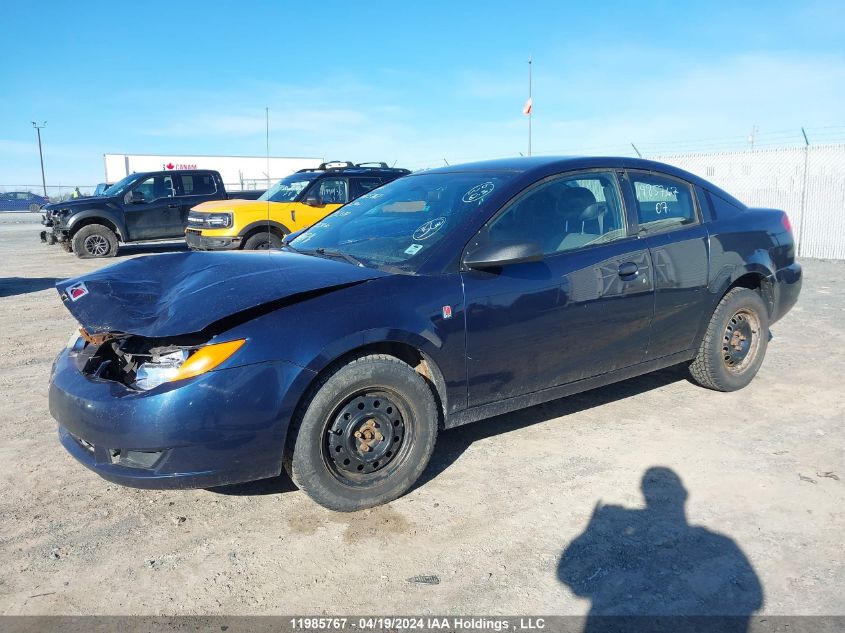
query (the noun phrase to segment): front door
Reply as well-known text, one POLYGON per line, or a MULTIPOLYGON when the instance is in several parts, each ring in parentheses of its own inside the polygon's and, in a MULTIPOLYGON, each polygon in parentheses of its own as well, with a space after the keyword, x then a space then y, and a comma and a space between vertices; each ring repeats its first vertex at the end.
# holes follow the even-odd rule
POLYGON ((181 213, 181 207, 176 197, 174 178, 172 174, 163 174, 150 177, 139 183, 134 187, 131 194, 127 195, 127 201, 124 206, 125 218, 130 240, 160 239, 171 236, 172 226, 176 224, 181 213))
POLYGON ((468 404, 474 406, 579 380, 642 362, 647 349, 654 302, 652 261, 646 245, 629 231, 616 174, 611 171, 593 171, 558 175, 535 184, 511 202, 485 226, 470 246, 488 241, 534 240, 543 248, 544 260, 511 265, 486 271, 462 271, 466 301, 468 404))
POLYGON ((316 194, 318 202, 315 206, 301 203, 296 204, 295 214, 297 230, 303 229, 315 224, 344 204, 349 203, 349 180, 344 177, 328 177, 320 180, 311 187, 305 194, 303 200, 316 194))

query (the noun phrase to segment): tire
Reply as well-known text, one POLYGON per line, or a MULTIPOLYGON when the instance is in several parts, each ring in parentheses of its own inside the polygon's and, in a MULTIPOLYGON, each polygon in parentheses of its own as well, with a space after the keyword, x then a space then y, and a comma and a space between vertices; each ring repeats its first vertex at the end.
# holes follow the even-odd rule
POLYGON ((432 390, 424 378, 405 363, 390 355, 369 355, 354 360, 340 367, 312 389, 295 421, 284 463, 294 483, 320 505, 332 510, 350 512, 384 504, 404 494, 422 474, 433 452, 438 428, 438 410, 432 390))
POLYGON ((41 207, 42 206, 35 203, 33 203, 28 206, 29 212, 35 213, 39 211, 41 207))
POLYGON ((732 288, 722 299, 714 311, 696 357, 690 365, 690 372, 695 382, 704 387, 723 392, 736 391, 748 385, 757 373, 764 359, 769 338, 769 326, 768 311, 761 297, 757 292, 744 288, 732 288))
POLYGON ((83 259, 96 258, 112 257, 116 256, 118 248, 118 241, 117 237, 113 231, 107 227, 99 224, 89 224, 78 230, 72 237, 72 249, 78 257, 83 259))
POLYGON ((260 250, 281 249, 284 240, 275 233, 262 231, 251 236, 244 242, 243 249, 246 250, 260 250))

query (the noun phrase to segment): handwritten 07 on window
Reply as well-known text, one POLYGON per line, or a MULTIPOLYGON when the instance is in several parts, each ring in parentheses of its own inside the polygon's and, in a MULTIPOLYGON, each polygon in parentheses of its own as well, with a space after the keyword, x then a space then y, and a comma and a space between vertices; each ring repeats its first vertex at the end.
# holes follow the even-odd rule
POLYGON ((696 219, 691 187, 687 184, 677 180, 651 175, 636 175, 631 178, 637 203, 639 225, 649 230, 659 229, 694 223, 696 219))

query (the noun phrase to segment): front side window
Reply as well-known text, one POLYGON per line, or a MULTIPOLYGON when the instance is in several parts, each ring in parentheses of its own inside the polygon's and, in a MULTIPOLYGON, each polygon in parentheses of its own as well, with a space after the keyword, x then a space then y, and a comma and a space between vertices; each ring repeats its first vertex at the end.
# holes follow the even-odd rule
POLYGON ((258 200, 262 201, 279 202, 291 202, 297 200, 306 188, 319 174, 314 173, 295 173, 279 181, 261 195, 258 200))
POLYGON ((319 183, 319 197, 322 204, 344 204, 348 202, 348 184, 346 179, 338 178, 326 178, 319 183))
POLYGON ((683 181, 660 175, 631 172, 629 175, 636 199, 639 226, 651 232, 683 225, 691 224, 696 222, 696 215, 691 186, 683 181))
POLYGON ((515 200, 483 229, 487 234, 483 239, 496 242, 517 241, 533 241, 540 245, 544 254, 553 254, 622 238, 627 234, 619 189, 615 175, 611 172, 590 172, 557 177, 535 186, 515 200))
POLYGON ((172 175, 160 175, 148 178, 141 183, 133 190, 142 194, 144 202, 150 202, 157 199, 163 198, 174 197, 175 193, 172 175))

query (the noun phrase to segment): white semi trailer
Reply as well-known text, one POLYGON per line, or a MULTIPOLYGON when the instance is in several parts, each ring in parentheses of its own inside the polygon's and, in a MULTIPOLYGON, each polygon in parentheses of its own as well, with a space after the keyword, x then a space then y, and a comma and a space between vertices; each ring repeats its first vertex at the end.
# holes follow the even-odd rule
POLYGON ((154 155, 134 154, 104 154, 105 182, 113 183, 132 173, 149 171, 189 169, 212 169, 220 172, 227 190, 265 189, 278 180, 300 169, 307 168, 314 168, 325 162, 323 158, 289 157, 270 157, 268 174, 268 158, 255 156, 154 155))

